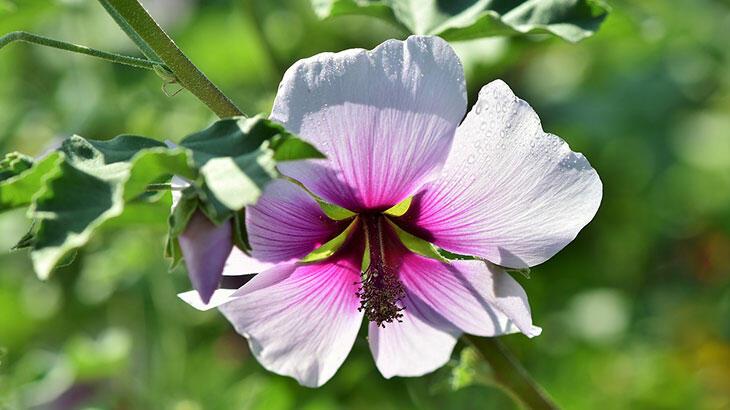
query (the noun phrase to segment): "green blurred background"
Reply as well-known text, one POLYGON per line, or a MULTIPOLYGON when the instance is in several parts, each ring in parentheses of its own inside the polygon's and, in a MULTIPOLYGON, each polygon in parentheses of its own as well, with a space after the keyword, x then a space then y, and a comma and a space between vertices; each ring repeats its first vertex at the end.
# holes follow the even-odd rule
MULTIPOLYGON (((613 0, 613 11, 597 35, 576 45, 549 38, 498 39, 454 44, 466 67, 470 102, 482 85, 501 77, 538 110, 546 130, 563 136, 574 150, 584 152, 601 176, 606 191, 597 217, 566 250, 532 271, 532 279, 518 278, 529 294, 536 323, 544 328, 543 336, 531 340, 516 334, 503 339, 559 404, 571 409, 730 409, 730 2, 702 0, 613 0)), ((384 380, 375 369, 363 335, 337 376, 321 389, 312 390, 263 370, 250 355, 245 342, 218 313, 194 311, 174 296, 189 287, 183 270, 168 274, 162 255, 165 203, 146 212, 137 228, 109 228, 84 248, 75 262, 44 283, 35 278, 26 253, 0 253, 0 409, 48 408, 151 409, 453 409, 514 408, 514 404, 498 389, 473 385, 449 392, 449 367, 425 378, 384 380)), ((161 80, 153 73, 30 45, 14 44, 0 51, 0 150, 38 154, 55 141, 73 134, 104 140, 125 132, 175 140, 212 122, 215 117, 187 91, 170 98, 161 92, 161 80)), ((296 60, 319 52, 358 47, 371 48, 387 38, 404 36, 394 29, 369 18, 345 17, 318 23, 305 0, 149 0, 145 3, 185 51, 247 113, 268 112, 283 71, 296 60)), ((0 33, 22 29, 107 50, 135 54, 134 48, 94 0, 0 0, 0 33)), ((0 215, 0 249, 9 249, 29 226, 22 211, 0 215)))

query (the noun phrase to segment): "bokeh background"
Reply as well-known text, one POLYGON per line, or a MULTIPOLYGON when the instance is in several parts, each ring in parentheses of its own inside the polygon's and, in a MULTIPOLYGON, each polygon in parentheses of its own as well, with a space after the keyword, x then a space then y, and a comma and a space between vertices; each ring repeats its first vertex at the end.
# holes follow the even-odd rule
MULTIPOLYGON (((503 339, 559 404, 572 409, 730 409, 730 65, 730 2, 705 0, 613 0, 613 11, 597 35, 576 45, 544 37, 477 41, 454 44, 467 70, 469 98, 472 103, 481 85, 501 77, 538 110, 546 129, 565 138, 574 150, 584 152, 602 177, 605 190, 603 204, 594 221, 560 254, 532 271, 532 279, 518 278, 529 294, 536 323, 545 328, 542 336, 531 340, 516 334, 503 339)), ((130 228, 110 227, 81 251, 75 262, 44 283, 35 278, 27 254, 6 252, 29 227, 22 210, 0 216, 0 409, 50 408, 147 409, 453 409, 514 408, 512 401, 498 389, 476 385, 448 391, 449 368, 425 378, 384 380, 374 367, 363 335, 337 376, 321 389, 312 390, 263 370, 250 355, 245 342, 218 313, 194 311, 174 296, 189 287, 183 270, 169 273, 162 255, 165 220, 163 204, 137 219, 145 222, 130 228)), ((38 154, 59 139, 74 134, 100 139, 130 133, 175 140, 212 122, 215 117, 187 91, 167 98, 156 74, 22 43, 0 49, 0 150, 38 154)), ((346 17, 317 22, 306 0, 146 0, 146 4, 184 50, 246 113, 268 112, 283 71, 297 59, 325 51, 374 46, 387 38, 404 36, 395 29, 370 18, 346 17)), ((107 50, 135 54, 133 46, 94 0, 0 0, 0 33, 23 29, 107 50)))

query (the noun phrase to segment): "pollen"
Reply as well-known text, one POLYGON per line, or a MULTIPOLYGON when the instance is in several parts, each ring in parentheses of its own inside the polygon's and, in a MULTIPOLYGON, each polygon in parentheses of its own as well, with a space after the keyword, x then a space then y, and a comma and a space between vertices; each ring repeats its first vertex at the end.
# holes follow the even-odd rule
POLYGON ((386 258, 384 241, 382 229, 383 219, 382 215, 363 215, 364 229, 368 244, 370 260, 369 266, 364 273, 360 288, 356 293, 360 300, 359 311, 363 311, 368 320, 375 323, 380 327, 385 327, 385 323, 401 322, 403 308, 402 300, 405 296, 405 289, 397 276, 397 270, 390 266, 386 258))

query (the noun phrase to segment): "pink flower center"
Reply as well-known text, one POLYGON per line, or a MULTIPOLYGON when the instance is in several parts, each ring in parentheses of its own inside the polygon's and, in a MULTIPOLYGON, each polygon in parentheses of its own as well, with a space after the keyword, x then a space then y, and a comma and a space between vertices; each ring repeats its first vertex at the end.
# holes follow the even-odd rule
POLYGON ((384 216, 377 214, 361 214, 363 230, 368 243, 370 263, 363 275, 360 290, 356 293, 360 300, 360 306, 358 310, 363 311, 368 320, 374 322, 379 326, 385 327, 385 323, 392 323, 394 320, 400 322, 403 315, 401 312, 404 308, 401 301, 405 296, 405 290, 397 275, 397 270, 387 258, 384 231, 383 233, 384 216))

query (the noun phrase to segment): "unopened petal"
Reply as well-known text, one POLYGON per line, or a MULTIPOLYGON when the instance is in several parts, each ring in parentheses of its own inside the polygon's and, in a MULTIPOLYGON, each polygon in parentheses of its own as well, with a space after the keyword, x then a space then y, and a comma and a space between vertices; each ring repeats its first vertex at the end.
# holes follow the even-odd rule
POLYGON ((197 210, 191 217, 185 230, 178 238, 190 279, 194 289, 198 291, 203 302, 208 303, 213 293, 218 287, 226 261, 231 253, 233 247, 231 222, 227 221, 220 225, 216 225, 207 218, 201 211, 197 210))
POLYGON ((221 287, 217 289, 207 303, 202 300, 199 293, 194 290, 185 292, 178 294, 179 298, 196 309, 203 311, 209 310, 215 308, 236 298, 234 294, 241 285, 247 282, 255 275, 271 268, 276 265, 270 263, 262 262, 246 254, 234 246, 223 268, 221 283, 221 287), (234 284, 233 289, 227 286, 234 284))

